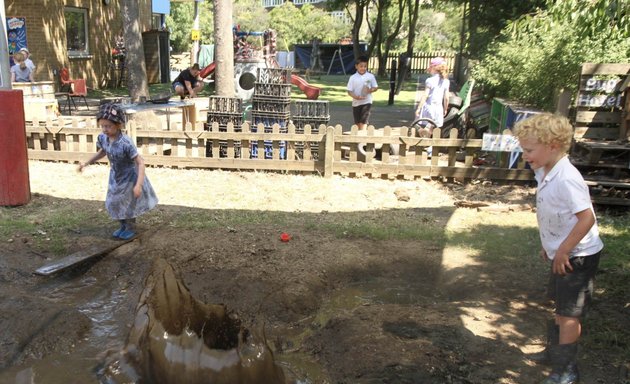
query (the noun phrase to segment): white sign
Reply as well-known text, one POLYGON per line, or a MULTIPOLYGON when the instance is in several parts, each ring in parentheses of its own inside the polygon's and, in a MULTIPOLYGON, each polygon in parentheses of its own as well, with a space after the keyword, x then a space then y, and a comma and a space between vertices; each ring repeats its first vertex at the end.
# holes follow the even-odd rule
POLYGON ((512 135, 492 134, 484 133, 482 139, 482 150, 489 151, 514 152, 522 152, 519 141, 516 137, 512 135))

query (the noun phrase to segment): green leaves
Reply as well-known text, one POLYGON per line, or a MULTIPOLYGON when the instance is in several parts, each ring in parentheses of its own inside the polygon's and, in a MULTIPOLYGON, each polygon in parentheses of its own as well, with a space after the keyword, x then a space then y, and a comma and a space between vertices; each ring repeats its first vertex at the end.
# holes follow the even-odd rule
POLYGON ((473 75, 484 87, 488 95, 505 97, 548 110, 554 110, 554 93, 561 89, 576 91, 580 66, 586 62, 628 62, 630 55, 630 34, 628 30, 630 0, 609 1, 597 0, 590 1, 578 0, 566 0, 555 2, 550 0, 546 11, 539 11, 533 15, 526 15, 509 24, 503 31, 498 41, 490 45, 490 50, 473 70, 473 75))

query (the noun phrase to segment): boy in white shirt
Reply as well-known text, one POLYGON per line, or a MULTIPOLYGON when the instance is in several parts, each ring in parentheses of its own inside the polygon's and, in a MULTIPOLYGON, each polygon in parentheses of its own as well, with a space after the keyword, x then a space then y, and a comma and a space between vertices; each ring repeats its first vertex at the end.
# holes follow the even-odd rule
POLYGON ((566 154, 571 144, 573 133, 571 125, 565 117, 544 113, 524 120, 516 125, 515 130, 523 151, 523 157, 534 170, 538 185, 536 197, 537 217, 542 248, 541 256, 552 264, 548 290, 549 297, 555 301, 555 324, 549 324, 547 349, 531 358, 540 362, 546 361, 552 364, 552 372, 541 384, 568 384, 580 382, 577 366, 577 345, 581 332, 581 320, 591 299, 594 277, 597 270, 601 251, 603 247, 588 189, 581 174, 570 162, 566 154))
POLYGON ((367 125, 372 104, 372 93, 379 89, 375 76, 371 73, 367 71, 368 60, 367 56, 361 56, 356 59, 355 67, 356 71, 349 79, 347 86, 347 93, 352 98, 352 102, 354 122, 360 130, 367 125))

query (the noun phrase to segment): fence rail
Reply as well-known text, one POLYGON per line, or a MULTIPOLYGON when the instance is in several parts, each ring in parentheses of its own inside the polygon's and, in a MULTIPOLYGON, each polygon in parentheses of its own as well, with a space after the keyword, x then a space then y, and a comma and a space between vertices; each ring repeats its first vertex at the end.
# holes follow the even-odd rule
MULTIPOLYGON (((432 52, 419 52, 414 54, 410 59, 410 64, 409 73, 414 74, 419 74, 426 73, 426 70, 429 66, 431 59, 439 56, 445 58, 449 69, 452 72, 455 66, 456 55, 454 52, 440 51, 436 51, 432 52)), ((393 52, 388 55, 386 61, 386 72, 390 72, 393 64, 393 60, 396 60, 399 65, 401 52, 393 52)), ((378 57, 371 57, 368 65, 371 71, 375 73, 379 70, 379 64, 378 57)))
MULTIPOLYGON (((127 134, 134 139, 147 165, 189 168, 290 171, 322 174, 325 178, 335 174, 389 178, 444 177, 467 179, 486 178, 496 180, 533 180, 532 170, 525 169, 525 163, 521 160, 512 168, 508 168, 507 153, 482 153, 482 139, 459 139, 457 129, 450 129, 443 138, 439 129, 434 130, 432 138, 417 138, 411 129, 404 127, 375 129, 372 125, 360 132, 354 125, 349 132, 343 132, 342 127, 319 125, 316 134, 311 126, 305 125, 303 133, 296 133, 295 125, 289 124, 286 132, 281 134, 279 125, 274 125, 271 131, 266 133, 262 124, 252 128, 247 122, 237 129, 231 124, 220 131, 216 122, 206 132, 201 122, 194 127, 189 124, 181 131, 158 130, 137 126, 130 121, 127 134), (473 159, 480 154, 485 155, 485 165, 481 165, 473 159), (432 158, 425 150, 432 146, 432 158)), ((93 119, 74 118, 70 120, 48 121, 44 123, 34 122, 26 127, 29 159, 75 162, 83 161, 95 152, 97 137, 102 131, 95 126, 93 119)))

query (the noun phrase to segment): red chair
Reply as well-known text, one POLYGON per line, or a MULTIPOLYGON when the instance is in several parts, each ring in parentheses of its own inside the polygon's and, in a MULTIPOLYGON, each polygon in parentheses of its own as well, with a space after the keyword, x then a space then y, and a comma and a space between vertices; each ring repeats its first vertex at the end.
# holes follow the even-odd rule
POLYGON ((86 100, 87 92, 87 87, 85 79, 70 79, 69 71, 66 67, 62 67, 59 73, 60 83, 60 91, 63 93, 67 93, 76 111, 78 108, 74 99, 77 98, 81 98, 83 99, 87 109, 90 110, 86 100))
POLYGON ((76 111, 77 107, 74 98, 81 98, 83 99, 87 109, 89 110, 88 104, 86 100, 87 92, 86 79, 73 79, 72 82, 72 90, 69 94, 76 111))

